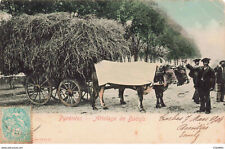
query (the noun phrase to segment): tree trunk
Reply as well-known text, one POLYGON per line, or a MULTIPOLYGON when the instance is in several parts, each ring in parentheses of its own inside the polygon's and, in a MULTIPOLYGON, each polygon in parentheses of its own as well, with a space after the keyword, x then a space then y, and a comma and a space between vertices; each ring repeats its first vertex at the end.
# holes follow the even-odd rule
POLYGON ((155 64, 156 60, 155 57, 153 57, 153 61, 155 64))
POLYGON ((138 53, 136 49, 135 48, 134 57, 134 61, 138 61, 138 53))
POLYGON ((131 46, 133 53, 134 57, 134 61, 138 61, 138 48, 135 41, 135 35, 132 35, 132 48, 131 46))
POLYGON ((145 62, 148 62, 148 52, 145 52, 145 62))
POLYGON ((148 62, 149 56, 149 43, 147 39, 147 47, 145 53, 145 62, 148 62))
POLYGON ((119 62, 123 62, 123 58, 121 56, 119 59, 119 62))
POLYGON ((127 58, 129 63, 130 61, 131 63, 131 57, 129 56, 127 58))
POLYGON ((153 63, 153 56, 151 54, 150 59, 150 63, 153 63))

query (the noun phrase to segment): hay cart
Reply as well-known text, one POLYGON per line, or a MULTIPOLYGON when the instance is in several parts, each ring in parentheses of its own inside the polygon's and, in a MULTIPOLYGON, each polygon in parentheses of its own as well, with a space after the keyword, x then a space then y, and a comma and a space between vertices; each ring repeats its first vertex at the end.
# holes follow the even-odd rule
POLYGON ((122 24, 115 21, 101 18, 101 19, 94 17, 71 17, 71 14, 66 12, 55 12, 57 13, 30 15, 26 15, 26 14, 13 17, 11 20, 0 26, 0 64, 0 71, 10 74, 14 74, 14 72, 23 72, 26 76, 25 88, 29 99, 33 104, 40 105, 46 104, 52 97, 57 98, 66 106, 77 106, 83 97, 87 95, 88 96, 92 87, 90 88, 91 80, 87 79, 92 77, 83 76, 79 76, 79 74, 86 70, 86 61, 90 64, 106 59, 111 59, 116 60, 121 57, 130 56, 129 41, 124 38, 125 30, 122 24), (78 73, 78 77, 74 76, 78 73))
POLYGON ((59 100, 66 106, 72 106, 70 107, 76 106, 80 103, 81 99, 84 100, 89 100, 91 95, 92 88, 92 84, 91 80, 83 78, 84 77, 76 77, 67 79, 63 79, 59 81, 45 76, 37 73, 33 74, 35 75, 28 75, 25 83, 25 87, 26 93, 28 97, 31 102, 32 103, 36 105, 42 105, 46 104, 52 97, 55 100, 59 100))

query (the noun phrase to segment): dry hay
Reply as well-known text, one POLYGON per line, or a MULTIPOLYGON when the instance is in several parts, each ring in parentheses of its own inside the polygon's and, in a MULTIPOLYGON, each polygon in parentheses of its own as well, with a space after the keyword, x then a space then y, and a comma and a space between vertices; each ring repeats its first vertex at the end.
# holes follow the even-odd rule
POLYGON ((12 19, 0 27, 0 56, 2 56, 1 63, 3 67, 0 68, 3 74, 15 74, 21 72, 26 74, 35 73, 44 73, 51 77, 59 78, 74 77, 78 75, 88 76, 86 75, 90 73, 90 65, 104 59, 115 61, 125 56, 129 55, 129 47, 128 43, 123 36, 125 32, 123 26, 112 20, 100 19, 93 17, 89 17, 83 18, 73 17, 68 13, 39 14, 34 16, 26 15, 25 14, 17 17, 13 17, 12 19))

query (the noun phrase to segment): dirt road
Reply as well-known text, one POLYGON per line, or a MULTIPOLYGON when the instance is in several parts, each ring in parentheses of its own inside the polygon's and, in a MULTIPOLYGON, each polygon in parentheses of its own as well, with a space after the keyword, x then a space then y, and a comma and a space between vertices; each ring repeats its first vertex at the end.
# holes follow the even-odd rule
MULTIPOLYGON (((100 106, 99 98, 96 102, 96 105, 98 109, 97 111, 93 111, 90 105, 90 101, 82 101, 78 107, 65 107, 62 103, 55 101, 51 100, 47 105, 42 106, 38 106, 30 104, 25 93, 25 91, 22 85, 17 84, 15 89, 9 89, 9 86, 5 85, 1 85, 0 90, 0 106, 32 106, 33 111, 38 113, 42 112, 47 113, 73 113, 82 114, 86 113, 90 114, 95 113, 100 113, 105 112, 103 113, 118 112, 139 112, 138 107, 139 102, 138 97, 136 91, 131 90, 129 89, 125 90, 124 96, 127 103, 126 105, 120 105, 118 94, 118 90, 111 89, 105 91, 104 95, 104 99, 106 104, 109 109, 104 111, 100 106)), ((156 102, 154 90, 149 94, 144 96, 143 104, 145 109, 147 113, 169 113, 173 112, 188 113, 192 113, 196 112, 199 108, 199 104, 195 104, 191 99, 194 91, 193 84, 189 83, 182 86, 171 85, 168 89, 164 94, 164 100, 166 107, 159 109, 155 108, 156 102)), ((212 90, 211 95, 212 113, 220 113, 225 112, 225 104, 216 102, 216 92, 212 90)))

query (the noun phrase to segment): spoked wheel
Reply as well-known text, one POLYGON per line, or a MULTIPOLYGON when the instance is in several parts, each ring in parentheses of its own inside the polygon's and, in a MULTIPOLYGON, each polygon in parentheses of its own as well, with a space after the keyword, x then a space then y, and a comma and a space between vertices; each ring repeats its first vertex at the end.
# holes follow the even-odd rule
POLYGON ((39 105, 43 105, 47 103, 50 100, 52 92, 51 86, 48 79, 46 77, 40 76, 28 76, 26 80, 26 82, 25 86, 26 92, 30 101, 34 104, 39 105))
POLYGON ((73 80, 64 80, 59 84, 58 91, 58 96, 62 103, 67 106, 76 106, 80 103, 81 97, 81 89, 77 81, 73 80))
POLYGON ((57 88, 55 87, 52 88, 52 93, 51 98, 52 96, 53 100, 58 101, 59 99, 57 93, 57 88))
POLYGON ((91 97, 90 93, 86 92, 87 91, 82 91, 82 94, 81 99, 85 101, 88 100, 90 100, 90 95, 91 97))
POLYGON ((81 99, 83 100, 87 100, 87 101, 91 99, 91 95, 93 91, 93 87, 92 82, 87 82, 85 90, 82 90, 81 99))

